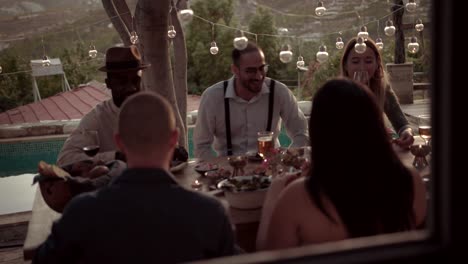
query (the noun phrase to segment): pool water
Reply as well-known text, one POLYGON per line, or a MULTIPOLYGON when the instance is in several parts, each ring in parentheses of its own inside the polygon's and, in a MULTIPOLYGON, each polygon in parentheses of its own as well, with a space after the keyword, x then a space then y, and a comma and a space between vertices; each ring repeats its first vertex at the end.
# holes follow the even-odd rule
MULTIPOLYGON (((0 143, 0 177, 2 177, 27 173, 37 173, 37 163, 42 160, 53 165, 55 163, 58 155, 64 143, 65 138, 51 139, 49 138, 43 141, 18 142, 6 143, 0 143)), ((188 147, 189 157, 193 159, 193 128, 188 128, 188 147)), ((283 129, 280 134, 279 139, 281 146, 288 146, 291 142, 291 141, 283 129)))

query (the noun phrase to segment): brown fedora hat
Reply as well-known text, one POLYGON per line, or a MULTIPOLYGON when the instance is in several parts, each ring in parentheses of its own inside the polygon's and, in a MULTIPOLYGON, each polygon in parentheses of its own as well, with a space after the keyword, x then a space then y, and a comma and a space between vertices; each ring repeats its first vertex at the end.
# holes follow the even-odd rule
POLYGON ((136 46, 131 46, 127 47, 113 47, 109 48, 106 52, 106 65, 98 69, 104 72, 123 72, 127 71, 138 70, 146 68, 150 66, 150 64, 142 64, 141 56, 136 46))

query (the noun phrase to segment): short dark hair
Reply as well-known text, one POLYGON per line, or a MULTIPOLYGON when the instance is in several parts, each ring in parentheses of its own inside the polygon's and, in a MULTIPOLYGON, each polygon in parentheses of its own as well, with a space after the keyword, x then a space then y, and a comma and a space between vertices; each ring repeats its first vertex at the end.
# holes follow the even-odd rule
POLYGON ((244 54, 256 51, 259 51, 263 53, 262 49, 255 44, 249 41, 246 48, 241 50, 234 48, 232 52, 232 61, 234 65, 239 66, 240 57, 244 54))

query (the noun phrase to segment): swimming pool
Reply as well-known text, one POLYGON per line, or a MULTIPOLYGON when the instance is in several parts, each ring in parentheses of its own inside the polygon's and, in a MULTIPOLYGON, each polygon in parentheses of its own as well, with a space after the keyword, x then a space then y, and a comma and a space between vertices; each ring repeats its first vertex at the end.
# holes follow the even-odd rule
MULTIPOLYGON (((37 163, 42 160, 52 164, 56 162, 57 157, 63 145, 67 135, 61 135, 59 136, 51 136, 39 138, 35 138, 34 140, 22 140, 0 143, 0 177, 2 177, 27 173, 33 173, 37 172, 37 163)), ((189 127, 188 132, 188 147, 189 157, 193 159, 193 127, 189 127)), ((281 146, 288 146, 291 141, 283 129, 280 134, 279 139, 281 146)))

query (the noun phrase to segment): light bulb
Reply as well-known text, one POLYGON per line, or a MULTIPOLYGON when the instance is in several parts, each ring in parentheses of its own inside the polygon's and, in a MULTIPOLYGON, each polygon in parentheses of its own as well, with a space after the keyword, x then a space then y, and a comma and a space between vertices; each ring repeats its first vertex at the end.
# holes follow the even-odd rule
POLYGON ((136 32, 134 31, 131 32, 130 40, 133 45, 137 44, 139 39, 139 38, 136 32))
POLYGON ((327 9, 323 6, 323 2, 321 0, 320 2, 319 0, 318 5, 315 10, 315 14, 320 17, 321 16, 323 16, 325 14, 326 10, 327 9))
POLYGON ((358 32, 357 37, 362 37, 364 40, 365 41, 368 39, 369 35, 367 29, 367 27, 366 26, 362 26, 360 29, 360 32, 358 32))
POLYGON ((234 47, 239 50, 242 50, 246 48, 248 43, 248 39, 244 36, 242 34, 242 36, 234 38, 233 43, 234 47))
POLYGON ((381 38, 380 37, 376 39, 376 43, 375 43, 378 49, 378 50, 382 50, 384 46, 384 45, 381 38))
POLYGON ((319 63, 322 63, 328 60, 329 55, 327 51, 327 49, 325 45, 321 45, 319 48, 319 50, 316 55, 316 58, 319 63))
POLYGON ((364 53, 365 52, 367 47, 365 43, 364 44, 364 39, 362 37, 358 37, 357 42, 354 47, 356 52, 360 54, 364 53))
POLYGON ((286 35, 288 33, 288 29, 283 27, 281 27, 277 29, 279 35, 286 35))
POLYGON ((42 65, 43 67, 47 67, 50 66, 51 63, 48 57, 49 56, 44 55, 42 59, 42 65))
POLYGON ((336 48, 339 49, 343 49, 344 47, 344 43, 341 37, 337 37, 336 42, 336 48))
POLYGON ((94 58, 96 58, 98 53, 94 45, 90 45, 90 49, 88 53, 89 55, 89 57, 94 58))
POLYGON ((0 74, 1 74, 3 70, 1 66, 0 67, 0 74))
POLYGON ((411 13, 415 11, 417 7, 417 5, 414 0, 409 0, 407 4, 405 6, 407 11, 411 13))
POLYGON ((416 37, 412 37, 410 43, 408 45, 408 49, 410 53, 414 54, 418 52, 419 50, 419 45, 417 41, 417 38, 416 37))
POLYGON ((178 12, 178 14, 179 20, 184 24, 186 24, 192 21, 194 12, 193 11, 192 9, 183 9, 178 12))
POLYGON ((297 67, 304 67, 305 63, 303 58, 304 57, 300 56, 299 55, 298 60, 296 63, 297 67))
POLYGON ((175 27, 171 25, 170 27, 169 25, 168 36, 168 37, 172 39, 175 38, 176 34, 176 32, 174 28, 175 27))
POLYGON ((211 43, 210 52, 212 55, 216 55, 219 51, 219 47, 218 49, 216 42, 214 41, 212 42, 211 43))
POLYGON ((387 20, 389 21, 386 21, 386 27, 384 29, 385 35, 389 36, 393 36, 395 34, 396 28, 394 26, 392 21, 391 20, 387 20))
POLYGON ((424 30, 424 24, 423 24, 421 19, 417 19, 416 22, 415 27, 416 31, 420 32, 424 30))
POLYGON ((292 59, 293 54, 289 45, 284 45, 281 50, 279 54, 280 61, 284 63, 289 63, 292 59))

